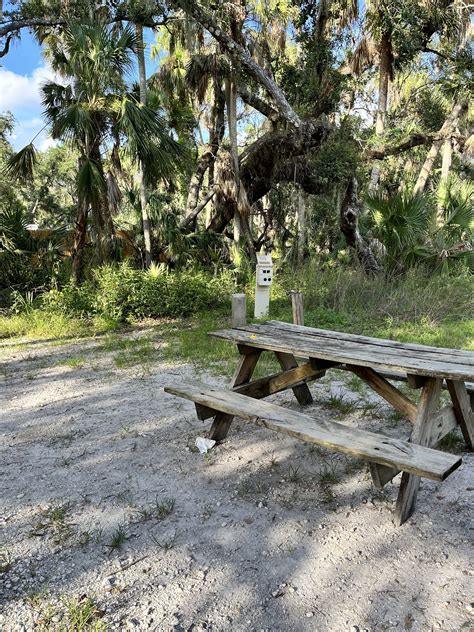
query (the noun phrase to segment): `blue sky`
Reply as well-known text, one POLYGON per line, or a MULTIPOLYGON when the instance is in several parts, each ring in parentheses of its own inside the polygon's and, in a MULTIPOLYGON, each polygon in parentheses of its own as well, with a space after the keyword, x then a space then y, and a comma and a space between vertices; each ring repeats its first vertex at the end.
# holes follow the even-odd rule
MULTIPOLYGON (((53 77, 53 73, 44 60, 40 48, 30 33, 26 30, 21 33, 21 40, 12 41, 9 54, 1 59, 0 70, 0 112, 11 111, 15 117, 16 123, 14 132, 10 139, 15 149, 19 149, 31 141, 44 125, 41 115, 42 111, 40 91, 42 84, 53 77)), ((42 132, 35 141, 37 149, 45 149, 53 143, 46 132, 42 132)), ((147 60, 148 74, 156 70, 156 61, 152 63, 147 60)), ((150 30, 146 35, 147 42, 152 42, 155 38, 150 30)))

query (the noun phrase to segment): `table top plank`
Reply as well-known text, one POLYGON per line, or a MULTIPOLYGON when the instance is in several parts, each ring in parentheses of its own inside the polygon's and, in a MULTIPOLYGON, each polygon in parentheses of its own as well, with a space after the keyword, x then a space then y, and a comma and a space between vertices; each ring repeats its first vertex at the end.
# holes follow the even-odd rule
POLYGON ((301 332, 306 334, 324 338, 343 340, 371 345, 384 348, 403 349, 403 351, 412 351, 434 356, 448 360, 452 360, 453 356, 461 358, 466 363, 474 366, 474 352, 472 351, 425 345, 414 343, 409 343, 386 339, 364 336, 364 335, 328 330, 298 325, 281 321, 272 320, 264 323, 276 328, 294 332, 301 332))
POLYGON ((426 351, 409 349, 401 347, 383 347, 366 343, 361 343, 354 340, 335 337, 326 337, 315 335, 302 329, 298 331, 293 331, 265 323, 256 325, 249 325, 242 329, 256 333, 265 333, 271 335, 277 334, 282 339, 294 341, 305 341, 318 348, 323 346, 328 349, 338 349, 352 352, 356 349, 361 357, 368 354, 372 357, 384 360, 388 357, 397 359, 408 358, 414 363, 418 362, 420 365, 446 363, 461 366, 474 373, 474 353, 466 351, 464 355, 439 355, 431 353, 431 348, 427 346, 426 351))
POLYGON ((403 373, 467 381, 474 380, 474 353, 465 351, 460 354, 446 355, 430 353, 433 348, 417 344, 415 349, 400 343, 394 347, 380 345, 377 338, 377 343, 348 338, 338 338, 339 332, 328 332, 329 336, 315 335, 313 328, 299 327, 297 331, 282 327, 278 324, 268 323, 260 325, 255 325, 212 332, 212 336, 248 346, 273 351, 279 351, 307 357, 370 367, 384 371, 397 371, 403 373))

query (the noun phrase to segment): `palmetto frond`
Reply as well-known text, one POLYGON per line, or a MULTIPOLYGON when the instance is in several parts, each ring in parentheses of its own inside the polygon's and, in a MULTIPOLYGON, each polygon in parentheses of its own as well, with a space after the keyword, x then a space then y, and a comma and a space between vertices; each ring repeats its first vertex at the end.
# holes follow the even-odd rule
POLYGON ((383 195, 367 196, 366 203, 371 213, 375 234, 385 245, 390 255, 395 256, 406 248, 411 248, 421 241, 427 233, 430 227, 433 214, 433 207, 426 195, 420 195, 411 196, 401 193, 389 198, 383 195))
POLYGON ((29 222, 23 210, 20 206, 11 206, 0 211, 0 249, 12 254, 25 251, 28 247, 31 240, 27 227, 29 222))
POLYGON ((141 104, 128 97, 116 101, 115 107, 117 111, 117 129, 126 136, 128 142, 125 147, 125 151, 134 159, 139 159, 145 165, 145 171, 150 170, 155 173, 160 172, 162 176, 173 172, 176 168, 178 159, 184 159, 184 152, 181 146, 169 134, 165 123, 155 110, 141 104))
POLYGON ((13 179, 22 182, 27 182, 33 180, 35 166, 37 162, 37 153, 33 143, 30 143, 9 158, 8 158, 5 168, 5 174, 13 179))
POLYGON ((92 115, 90 110, 87 105, 79 102, 75 102, 58 112, 53 120, 51 129, 53 138, 60 138, 66 141, 80 140, 97 136, 100 138, 100 131, 96 117, 92 115))

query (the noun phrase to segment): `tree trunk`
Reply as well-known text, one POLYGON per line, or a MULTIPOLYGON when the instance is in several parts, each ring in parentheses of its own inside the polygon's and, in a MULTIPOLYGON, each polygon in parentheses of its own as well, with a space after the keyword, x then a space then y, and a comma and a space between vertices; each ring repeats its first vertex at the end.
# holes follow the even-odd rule
POLYGON ((366 273, 373 274, 380 272, 381 268, 368 243, 364 240, 360 234, 358 224, 358 220, 360 213, 360 203, 358 197, 358 187, 356 177, 352 177, 348 184, 341 208, 340 223, 341 230, 345 238, 348 245, 355 250, 356 254, 366 273))
POLYGON ((237 96, 234 78, 232 75, 225 80, 225 92, 226 98, 228 126, 232 160, 237 192, 235 209, 234 214, 234 241, 237 246, 242 236, 242 224, 240 214, 238 207, 238 202, 240 194, 240 171, 238 151, 237 124, 237 96))
POLYGON ((442 183, 446 183, 448 179, 452 161, 452 141, 450 137, 444 141, 442 149, 442 157, 441 180, 442 183))
MULTIPOLYGON (((388 97, 390 78, 392 70, 392 53, 390 36, 386 31, 382 35, 379 51, 380 56, 379 69, 378 103, 377 108, 375 133, 379 138, 383 135, 385 127, 385 122, 388 105, 388 97)), ((369 186, 369 192, 373 193, 377 190, 380 176, 380 168, 376 162, 372 169, 369 186)))
POLYGON ((425 187, 433 168, 434 163, 438 155, 444 139, 450 138, 456 127, 459 119, 462 113, 467 106, 466 102, 462 102, 455 105, 452 111, 441 128, 438 133, 438 139, 434 141, 419 173, 414 189, 414 194, 422 192, 425 187))
POLYGON ((302 265, 304 258, 306 239, 306 218, 305 197, 301 187, 298 187, 297 212, 297 259, 298 265, 302 265))
MULTIPOLYGON (((142 226, 144 240, 145 254, 145 263, 148 268, 152 264, 152 255, 151 232, 149 216, 147 204, 147 192, 145 183, 144 166, 140 160, 138 172, 142 226)), ((137 40, 136 51, 138 64, 139 78, 139 82, 140 104, 146 105, 147 94, 146 73, 144 48, 143 28, 143 24, 136 24, 136 36, 137 40)))
POLYGON ((444 140, 442 147, 442 162, 440 182, 438 197, 439 198, 436 220, 437 226, 440 227, 444 224, 444 211, 446 200, 447 190, 450 168, 451 168, 453 147, 452 146, 452 138, 448 138, 444 140))
POLYGON ((78 205, 74 229, 73 240, 73 245, 71 253, 72 261, 72 278, 74 286, 80 285, 83 279, 84 261, 84 249, 87 231, 88 204, 82 201, 79 201, 78 205))

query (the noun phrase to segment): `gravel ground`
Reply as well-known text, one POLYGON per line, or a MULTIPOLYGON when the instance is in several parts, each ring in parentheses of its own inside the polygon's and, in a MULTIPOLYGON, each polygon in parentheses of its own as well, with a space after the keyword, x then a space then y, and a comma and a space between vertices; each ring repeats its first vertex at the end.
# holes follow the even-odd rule
MULTIPOLYGON (((474 630, 473 610, 472 519, 474 458, 465 452, 463 465, 443 484, 423 480, 416 514, 402 527, 395 528, 391 521, 398 480, 379 494, 371 485, 365 464, 236 420, 226 441, 204 456, 194 450, 195 437, 204 434, 206 426, 195 418, 193 404, 163 393, 163 385, 197 377, 195 366, 164 362, 160 338, 153 334, 153 351, 146 363, 133 364, 133 346, 93 341, 56 346, 44 343, 15 346, 4 344, 1 357, 0 502, 0 630, 295 630, 299 631, 474 630)), ((408 423, 396 420, 379 400, 364 391, 352 391, 343 375, 330 384, 326 379, 311 387, 316 402, 305 410, 317 417, 340 419, 345 406, 344 422, 397 436, 408 431, 408 423)), ((272 398, 280 404, 299 409, 290 391, 272 398)), ((202 375, 198 377, 215 385, 225 381, 202 375)), ((130 338, 137 341, 144 332, 135 332, 130 338)))

